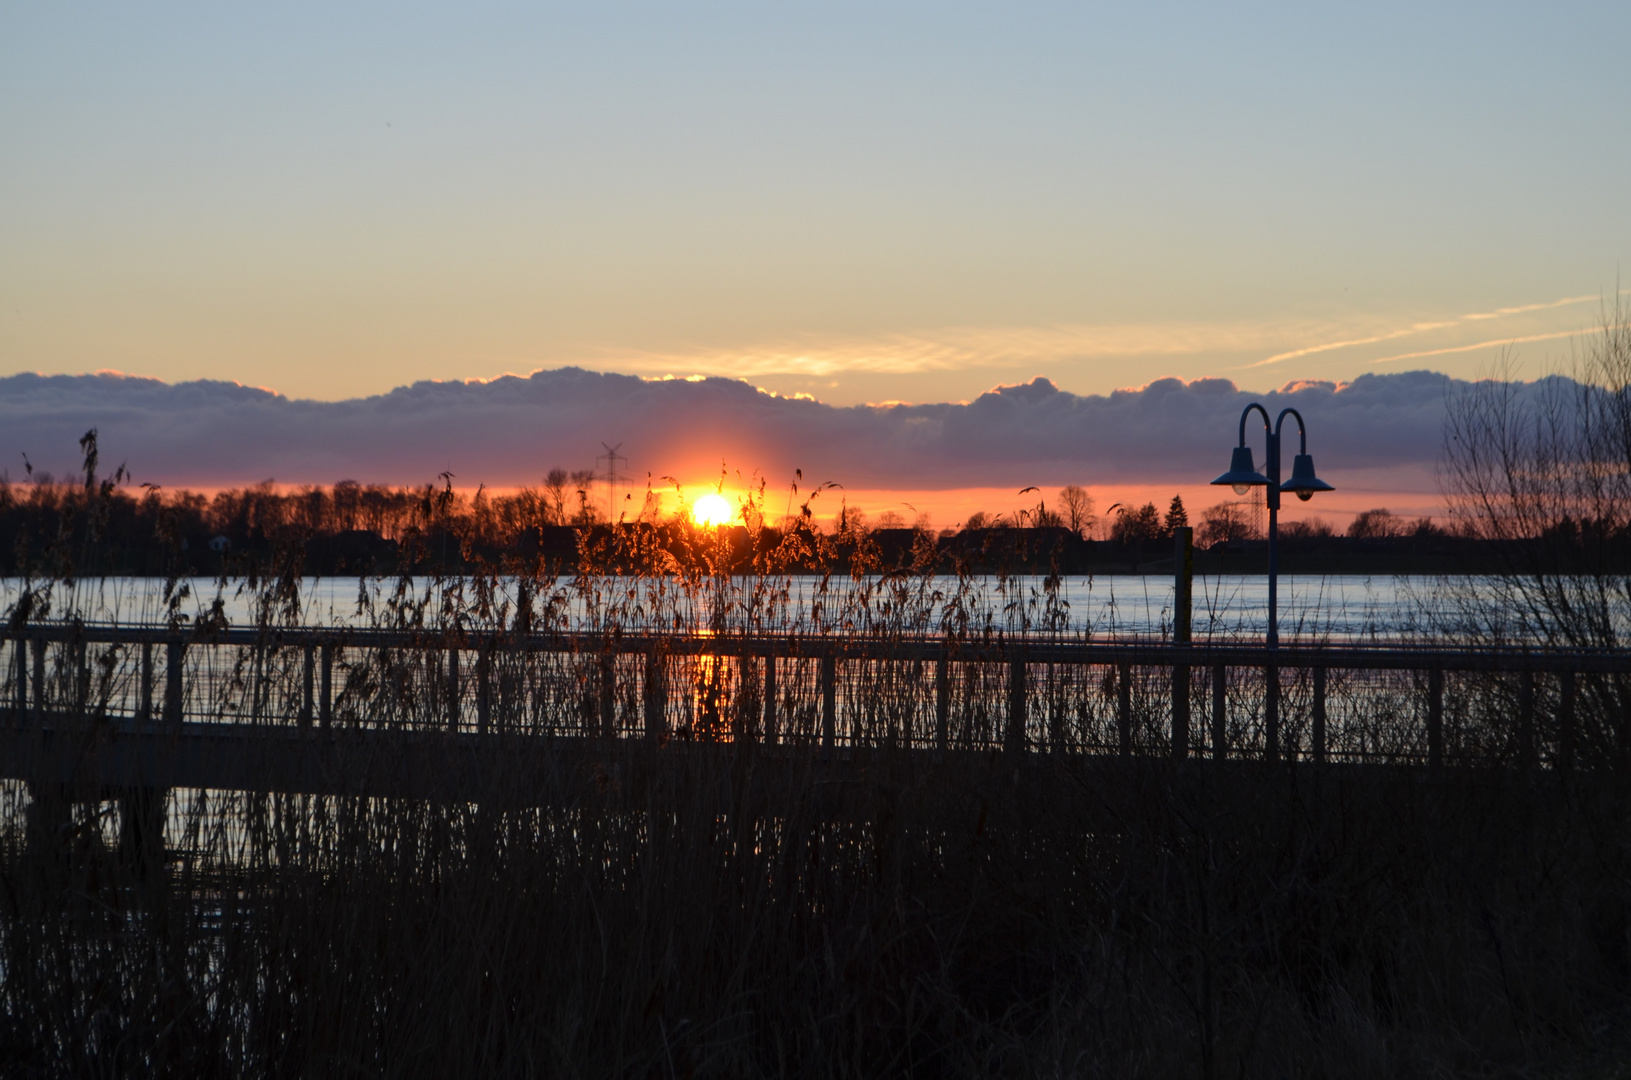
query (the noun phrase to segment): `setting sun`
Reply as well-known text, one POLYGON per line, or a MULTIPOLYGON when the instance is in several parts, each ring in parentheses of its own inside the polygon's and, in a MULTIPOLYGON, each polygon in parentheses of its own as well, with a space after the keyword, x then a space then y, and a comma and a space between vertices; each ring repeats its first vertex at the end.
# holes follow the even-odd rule
POLYGON ((734 517, 734 510, 728 499, 717 493, 710 493, 699 498, 693 507, 692 514, 694 520, 698 525, 709 526, 719 526, 727 523, 734 517))

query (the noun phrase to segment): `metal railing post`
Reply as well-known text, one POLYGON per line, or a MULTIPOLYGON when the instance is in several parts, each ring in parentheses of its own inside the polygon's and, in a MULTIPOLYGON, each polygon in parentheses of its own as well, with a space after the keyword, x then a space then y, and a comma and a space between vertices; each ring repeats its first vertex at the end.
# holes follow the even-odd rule
POLYGON ((1532 768, 1535 763, 1534 717, 1535 713, 1535 690, 1534 673, 1527 669, 1520 673, 1519 700, 1519 711, 1517 729, 1517 744, 1516 751, 1520 767, 1526 770, 1532 768))
POLYGON ((1008 699, 1008 720, 1004 743, 1004 752, 1010 756, 1017 756, 1025 750, 1027 738, 1027 667, 1023 658, 1015 658, 1009 662, 1008 699))
POLYGON ((43 636, 36 636, 33 640, 32 658, 33 674, 33 708, 36 722, 43 723, 45 719, 46 695, 46 681, 45 674, 47 642, 43 636))
POLYGON ((1624 676, 1613 679, 1611 696, 1616 713, 1616 722, 1613 727, 1613 768, 1623 773, 1631 762, 1631 691, 1627 687, 1624 676))
POLYGON ((181 725, 183 718, 183 662, 186 643, 179 637, 173 636, 166 642, 166 672, 165 723, 173 727, 181 725))
POLYGON ((477 658, 477 733, 485 736, 490 731, 491 707, 491 685, 492 643, 489 639, 478 651, 477 658))
POLYGON ((1118 665, 1117 673, 1118 695, 1118 753, 1122 756, 1130 756, 1132 752, 1131 685, 1131 664, 1123 662, 1118 665))
POLYGON ((140 681, 138 701, 138 720, 142 725, 150 724, 153 719, 153 705, 154 671, 152 641, 144 640, 141 648, 140 671, 140 681))
POLYGON ((335 647, 332 643, 326 642, 320 648, 320 696, 318 704, 318 718, 325 728, 331 723, 333 712, 333 664, 335 647))
POLYGON ((763 738, 767 744, 774 743, 776 739, 777 711, 777 660, 774 652, 768 652, 763 656, 764 671, 762 713, 763 738))
POLYGON ((936 659, 935 686, 935 744, 937 749, 944 751, 947 747, 949 738, 950 680, 949 659, 943 654, 936 659))
POLYGON ((1440 667, 1432 667, 1428 673, 1428 695, 1429 699, 1427 739, 1428 743, 1428 762, 1430 770, 1437 772, 1443 768, 1443 673, 1440 667))
POLYGON ((609 738, 616 736, 616 653, 604 653, 599 662, 599 718, 602 737, 609 738))
POLYGON ((1189 753, 1190 719, 1190 667, 1186 665, 1175 665, 1172 670, 1172 693, 1171 752, 1174 760, 1185 760, 1189 753))
POLYGON ((75 688, 75 713, 83 718, 89 710, 90 687, 91 679, 88 658, 88 644, 81 629, 73 645, 75 688))
POLYGON ((836 656, 832 651, 822 653, 820 661, 820 687, 822 698, 822 746, 829 748, 835 744, 836 738, 836 656))
POLYGON ((447 650, 446 697, 446 721, 448 730, 458 732, 461 718, 459 648, 450 646, 447 650))
POLYGON ((264 630, 255 643, 251 675, 251 717, 258 722, 264 719, 269 695, 269 682, 266 676, 266 652, 264 630))
POLYGON ((11 640, 13 645, 11 659, 15 674, 13 706, 14 710, 14 726, 21 728, 26 722, 28 714, 28 687, 27 638, 20 633, 11 640))
POLYGON ((1046 717, 1047 731, 1046 742, 1048 753, 1059 754, 1065 749, 1064 728, 1064 712, 1060 705, 1056 681, 1055 664, 1050 662, 1046 669, 1045 699, 1047 712, 1046 717))
POLYGON ((648 649, 646 656, 643 692, 645 732, 647 738, 654 743, 660 741, 665 734, 666 708, 666 667, 660 645, 654 642, 648 649))
POLYGON ((1312 725, 1313 755, 1315 763, 1319 765, 1325 764, 1327 759, 1327 719, 1326 712, 1327 670, 1323 665, 1313 669, 1313 690, 1312 725))
MULTIPOLYGON (((1193 529, 1187 526, 1174 530, 1175 559, 1173 641, 1175 645, 1188 645, 1191 641, 1193 566, 1193 529)), ((1188 757, 1190 726, 1190 666, 1182 663, 1172 668, 1171 751, 1174 760, 1183 760, 1188 757)))
POLYGON ((1570 771, 1574 765, 1575 749, 1575 722, 1577 687, 1576 674, 1572 671, 1563 671, 1560 676, 1560 699, 1558 721, 1557 754, 1557 766, 1560 771, 1570 771))
POLYGON ((1212 674, 1212 755, 1215 760, 1223 760, 1227 754, 1227 704, 1226 667, 1222 663, 1213 665, 1212 674))
POLYGON ((302 703, 299 716, 300 725, 304 728, 310 727, 314 718, 316 657, 314 645, 308 643, 303 647, 302 666, 302 703))
POLYGON ((763 684, 760 674, 758 658, 750 651, 744 649, 736 658, 738 678, 738 691, 736 696, 735 727, 734 735, 738 740, 751 741, 759 740, 763 715, 763 684))
POLYGON ((1281 755, 1279 706, 1280 702, 1280 685, 1278 664, 1271 663, 1265 669, 1265 692, 1264 715, 1265 739, 1265 760, 1272 762, 1278 761, 1281 755))

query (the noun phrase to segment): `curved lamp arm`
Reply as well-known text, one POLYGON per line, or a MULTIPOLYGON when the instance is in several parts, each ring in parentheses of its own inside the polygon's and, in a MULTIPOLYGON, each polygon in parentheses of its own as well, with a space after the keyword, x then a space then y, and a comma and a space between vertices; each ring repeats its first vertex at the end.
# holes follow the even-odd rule
MULTIPOLYGON (((1306 431, 1303 419, 1298 411, 1294 408, 1289 407, 1282 410, 1274 429, 1275 435, 1279 436, 1285 420, 1288 415, 1296 417, 1300 442, 1299 453, 1306 455, 1307 451, 1306 442, 1306 431)), ((1265 421, 1267 416, 1265 411, 1265 421)), ((1242 429, 1244 425, 1243 418, 1242 429)))
POLYGON ((1272 432, 1271 419, 1267 411, 1261 404, 1254 402, 1246 407, 1241 416, 1239 428, 1239 445, 1246 446, 1245 428, 1247 419, 1254 408, 1262 415, 1266 433, 1272 432))

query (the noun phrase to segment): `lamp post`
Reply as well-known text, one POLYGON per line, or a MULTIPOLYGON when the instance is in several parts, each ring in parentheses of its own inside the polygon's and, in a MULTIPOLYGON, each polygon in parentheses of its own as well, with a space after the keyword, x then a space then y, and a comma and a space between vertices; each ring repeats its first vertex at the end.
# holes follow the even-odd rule
POLYGON ((1271 650, 1277 649, 1277 582, 1278 564, 1277 541, 1277 520, 1281 491, 1292 492, 1301 501, 1308 501, 1314 493, 1335 490, 1332 486, 1316 477, 1311 456, 1307 452, 1304 420, 1294 408, 1286 408, 1271 426, 1269 412, 1260 404, 1253 402, 1242 412, 1239 428, 1239 445, 1233 450, 1230 469, 1210 483, 1232 487, 1237 495, 1245 495, 1253 486, 1264 486, 1269 517, 1268 530, 1268 598, 1267 647, 1271 650), (1257 472, 1246 439, 1246 422, 1253 409, 1262 415, 1267 441, 1265 460, 1268 476, 1257 472), (1295 457, 1290 481, 1280 483, 1281 429, 1287 416, 1296 417, 1299 437, 1299 452, 1295 457))

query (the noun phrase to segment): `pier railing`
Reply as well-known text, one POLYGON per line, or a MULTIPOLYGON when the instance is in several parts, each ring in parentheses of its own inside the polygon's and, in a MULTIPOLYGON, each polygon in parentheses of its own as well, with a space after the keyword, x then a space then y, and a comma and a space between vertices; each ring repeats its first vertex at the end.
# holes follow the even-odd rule
POLYGON ((1516 765, 1564 769, 1623 762, 1631 727, 1631 654, 1533 649, 1291 644, 1272 651, 1255 645, 993 636, 978 639, 721 634, 517 634, 469 630, 231 629, 207 632, 65 623, 33 626, 4 637, 3 713, 14 728, 147 730, 211 725, 212 734, 251 737, 264 730, 446 732, 466 736, 639 740, 657 748, 682 740, 846 749, 879 746, 945 751, 1400 763, 1431 766, 1516 765))

